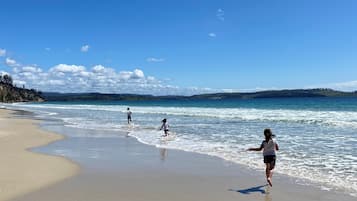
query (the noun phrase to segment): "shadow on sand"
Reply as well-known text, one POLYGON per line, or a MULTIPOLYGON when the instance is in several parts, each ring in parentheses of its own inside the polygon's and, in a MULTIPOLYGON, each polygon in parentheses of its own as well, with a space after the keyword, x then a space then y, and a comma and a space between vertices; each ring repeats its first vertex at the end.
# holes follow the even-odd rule
POLYGON ((267 186, 267 184, 264 185, 262 185, 258 186, 245 189, 236 190, 234 189, 229 189, 229 191, 233 191, 238 192, 244 194, 258 193, 265 194, 267 193, 265 189, 262 188, 267 186))

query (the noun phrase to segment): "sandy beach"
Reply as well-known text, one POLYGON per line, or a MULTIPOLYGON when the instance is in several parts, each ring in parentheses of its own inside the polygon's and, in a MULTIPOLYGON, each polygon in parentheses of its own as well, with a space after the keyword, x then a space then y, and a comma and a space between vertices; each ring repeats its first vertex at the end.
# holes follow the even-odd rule
MULTIPOLYGON (((2 190, 1 200, 12 198, 13 201, 93 201, 110 200, 151 201, 170 200, 174 201, 207 200, 257 200, 272 201, 297 200, 314 201, 320 200, 327 201, 348 201, 356 199, 348 195, 331 191, 324 191, 316 186, 308 186, 296 184, 296 178, 275 174, 272 189, 266 185, 263 171, 257 171, 214 157, 195 153, 166 149, 162 149, 142 144, 135 139, 124 135, 113 138, 67 138, 37 149, 36 152, 55 154, 61 152, 72 153, 70 159, 81 165, 81 171, 76 176, 77 166, 62 158, 32 153, 24 150, 27 148, 42 145, 61 138, 60 136, 39 131, 32 120, 8 118, 8 112, 2 111, 1 124, 10 131, 2 133, 2 164, 9 164, 1 169, 1 185, 6 187, 7 191, 2 190), (30 129, 36 131, 30 135, 19 135, 30 129), (10 132, 11 128, 16 128, 16 132, 10 132)), ((51 122, 47 129, 63 134, 97 132, 81 129, 65 127, 51 122)))
POLYGON ((11 115, 12 111, 1 109, 0 112, 0 151, 1 155, 0 160, 0 201, 8 200, 59 182, 74 175, 78 172, 79 168, 77 165, 62 157, 52 156, 30 152, 28 149, 39 146, 45 145, 63 138, 62 136, 41 130, 37 126, 37 121, 25 119, 18 119, 11 115))
POLYGON ((292 1, 282 0, 266 1, 252 0, 134 0, 87 1, 83 0, 2 0, 0 6, 1 31, 0 44, 0 201, 357 201, 357 26, 357 0, 298 0, 292 1))

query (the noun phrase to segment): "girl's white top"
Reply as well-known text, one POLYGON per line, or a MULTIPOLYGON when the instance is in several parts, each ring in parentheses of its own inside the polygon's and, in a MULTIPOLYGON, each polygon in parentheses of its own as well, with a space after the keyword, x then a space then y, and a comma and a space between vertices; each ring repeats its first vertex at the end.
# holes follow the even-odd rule
POLYGON ((169 125, 166 121, 162 126, 161 129, 168 130, 169 130, 169 125))
POLYGON ((272 139, 267 142, 264 140, 261 145, 263 148, 263 156, 276 155, 275 149, 275 145, 278 143, 273 139, 272 139))

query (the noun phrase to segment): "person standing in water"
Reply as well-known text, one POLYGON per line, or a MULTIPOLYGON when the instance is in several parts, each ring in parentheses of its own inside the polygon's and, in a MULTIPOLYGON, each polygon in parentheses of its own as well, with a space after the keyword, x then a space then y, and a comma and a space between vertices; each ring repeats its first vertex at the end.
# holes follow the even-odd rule
POLYGON ((258 148, 249 148, 248 151, 259 151, 263 150, 264 164, 265 162, 266 168, 266 178, 269 185, 272 186, 272 180, 273 170, 275 166, 276 160, 276 151, 279 150, 279 147, 276 141, 271 138, 275 135, 273 135, 271 130, 269 129, 265 129, 264 132, 265 140, 262 142, 260 147, 258 148))
POLYGON ((128 123, 129 125, 132 120, 132 116, 131 118, 132 112, 130 110, 129 106, 127 109, 127 117, 128 123))
POLYGON ((169 135, 168 130, 169 132, 169 124, 167 123, 167 119, 166 118, 162 120, 162 125, 160 129, 161 131, 163 128, 164 132, 164 135, 163 136, 165 137, 169 135))

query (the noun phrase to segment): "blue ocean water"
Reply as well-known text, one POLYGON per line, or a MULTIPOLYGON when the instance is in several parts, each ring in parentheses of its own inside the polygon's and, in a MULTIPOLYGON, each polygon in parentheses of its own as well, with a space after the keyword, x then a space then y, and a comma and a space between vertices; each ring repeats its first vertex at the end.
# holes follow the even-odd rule
MULTIPOLYGON (((145 101, 127 102, 119 101, 103 102, 99 101, 85 102, 54 102, 4 105, 6 107, 31 111, 48 119, 53 118, 62 120, 65 126, 102 131, 125 131, 143 143, 161 147, 169 148, 201 153, 215 156, 259 170, 264 170, 261 153, 244 151, 250 147, 258 147, 263 139, 263 129, 271 128, 281 149, 278 153, 278 159, 276 172, 294 177, 298 183, 318 185, 325 190, 333 189, 357 196, 357 132, 357 98, 288 98, 284 99, 272 98, 270 99, 236 100, 162 101, 145 101), (163 118, 167 118, 170 126, 170 132, 176 136, 169 140, 161 138, 162 132, 158 130, 163 118), (133 114, 133 124, 128 126, 126 122, 126 107, 130 107, 133 114)), ((80 134, 72 133, 69 137, 90 137, 95 138, 116 137, 112 132, 81 132, 80 134)))

